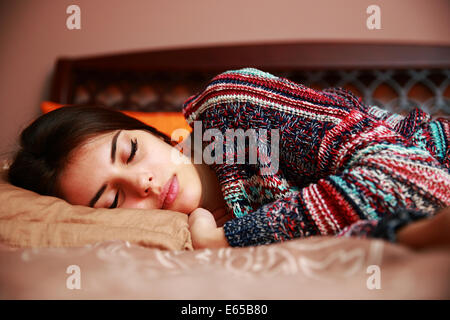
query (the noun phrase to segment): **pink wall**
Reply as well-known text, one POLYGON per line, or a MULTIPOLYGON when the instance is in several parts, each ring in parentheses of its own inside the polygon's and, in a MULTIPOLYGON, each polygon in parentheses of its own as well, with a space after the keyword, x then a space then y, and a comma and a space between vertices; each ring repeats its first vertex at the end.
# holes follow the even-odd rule
POLYGON ((450 45, 450 2, 446 0, 336 0, 229 0, 225 1, 211 0, 94 0, 39 0, 17 0, 0 2, 0 136, 0 155, 14 147, 18 133, 39 113, 39 102, 47 97, 54 61, 59 55, 75 56, 145 49, 215 44, 258 43, 270 41, 330 40, 335 41, 415 43, 450 45), (81 7, 82 30, 66 30, 66 7, 72 3, 81 7), (374 3, 381 7, 382 30, 367 30, 366 25, 366 7, 374 3))

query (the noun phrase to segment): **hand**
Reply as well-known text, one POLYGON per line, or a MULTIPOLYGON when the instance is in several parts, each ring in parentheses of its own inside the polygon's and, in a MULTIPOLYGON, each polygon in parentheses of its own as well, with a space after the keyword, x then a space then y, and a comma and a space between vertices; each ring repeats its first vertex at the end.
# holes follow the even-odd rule
POLYGON ((191 236, 192 241, 194 249, 211 248, 220 248, 229 246, 224 233, 223 228, 218 228, 215 220, 213 215, 207 210, 202 208, 197 208, 189 215, 188 220, 191 236))

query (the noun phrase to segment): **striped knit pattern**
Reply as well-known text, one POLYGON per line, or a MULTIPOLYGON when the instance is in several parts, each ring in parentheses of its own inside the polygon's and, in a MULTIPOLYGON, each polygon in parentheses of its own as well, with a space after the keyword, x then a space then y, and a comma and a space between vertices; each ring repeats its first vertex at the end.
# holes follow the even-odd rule
MULTIPOLYGON (((224 72, 212 79, 204 91, 191 97, 185 102, 183 112, 190 125, 196 120, 202 121, 203 130, 215 128, 224 134, 229 129, 278 129, 280 133, 279 154, 279 171, 273 175, 261 175, 260 170, 264 163, 248 164, 248 148, 238 152, 246 152, 245 163, 225 164, 225 158, 236 156, 237 150, 224 150, 224 163, 211 165, 219 179, 228 208, 235 218, 223 225, 230 246, 258 245, 313 235, 344 235, 348 232, 355 236, 355 229, 363 236, 372 236, 360 225, 366 221, 372 225, 383 219, 395 217, 397 210, 405 208, 418 210, 432 216, 440 207, 450 206, 449 137, 449 122, 442 119, 431 121, 429 116, 418 109, 405 117, 389 113, 375 106, 365 106, 359 98, 343 88, 331 88, 321 91, 251 68, 224 72)), ((271 155, 269 134, 268 151, 271 155)))

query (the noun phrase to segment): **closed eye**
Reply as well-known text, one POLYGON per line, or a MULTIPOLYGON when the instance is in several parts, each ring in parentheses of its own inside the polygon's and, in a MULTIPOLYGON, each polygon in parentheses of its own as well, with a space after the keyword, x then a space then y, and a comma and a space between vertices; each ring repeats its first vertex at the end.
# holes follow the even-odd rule
POLYGON ((117 208, 119 194, 118 190, 116 194, 113 202, 109 208, 110 209, 117 208))
MULTIPOLYGON (((136 154, 137 148, 137 139, 134 140, 134 142, 131 138, 131 149, 130 154, 126 162, 127 164, 133 160, 136 154)), ((109 208, 111 209, 116 208, 117 208, 119 195, 119 191, 117 191, 113 202, 109 208)))
POLYGON ((137 138, 135 141, 131 140, 131 151, 129 157, 126 162, 127 164, 131 162, 135 156, 138 146, 137 143, 137 138))

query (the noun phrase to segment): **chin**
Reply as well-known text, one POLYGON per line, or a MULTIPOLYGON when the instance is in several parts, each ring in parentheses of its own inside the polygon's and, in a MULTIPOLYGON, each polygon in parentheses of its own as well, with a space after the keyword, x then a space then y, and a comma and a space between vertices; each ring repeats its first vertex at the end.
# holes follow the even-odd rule
POLYGON ((201 195, 198 194, 194 192, 190 192, 187 194, 184 192, 180 192, 174 204, 175 209, 171 209, 171 210, 181 212, 187 214, 189 214, 193 211, 201 206, 201 195))
POLYGON ((188 208, 184 206, 183 207, 177 208, 178 207, 171 208, 167 208, 167 210, 169 210, 177 212, 183 213, 188 215, 189 214, 194 210, 196 209, 194 208, 188 208))

